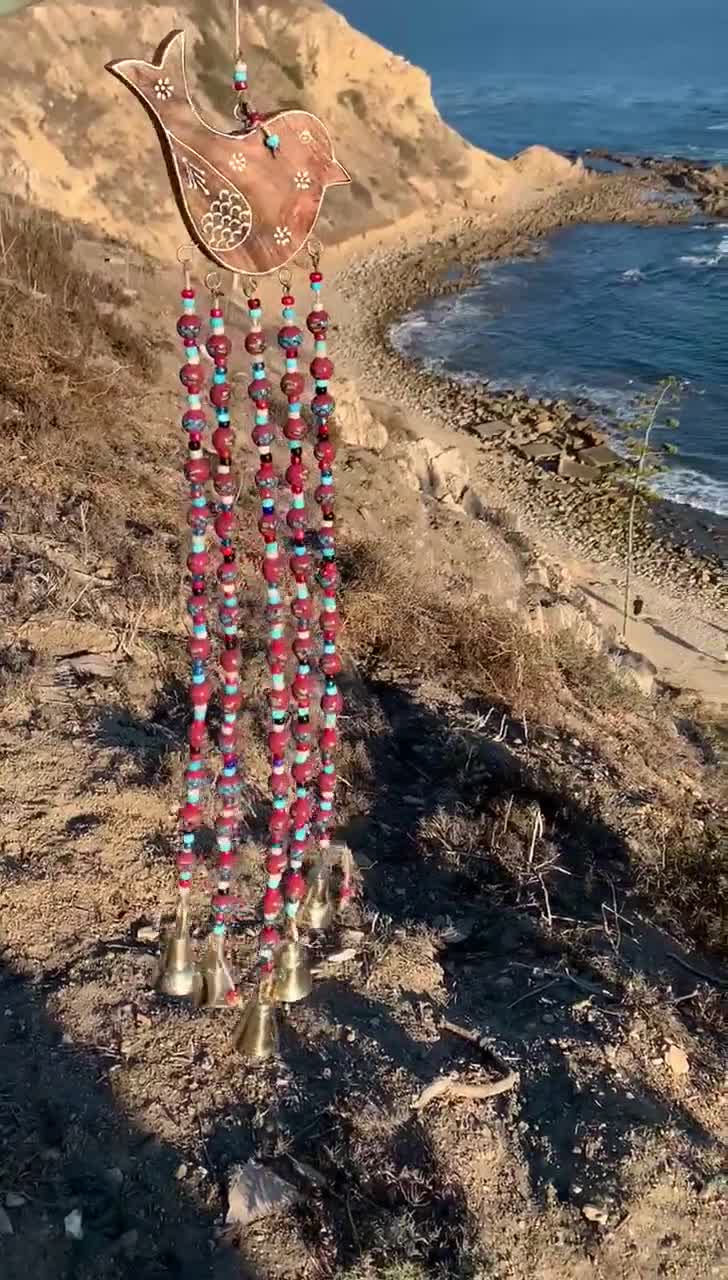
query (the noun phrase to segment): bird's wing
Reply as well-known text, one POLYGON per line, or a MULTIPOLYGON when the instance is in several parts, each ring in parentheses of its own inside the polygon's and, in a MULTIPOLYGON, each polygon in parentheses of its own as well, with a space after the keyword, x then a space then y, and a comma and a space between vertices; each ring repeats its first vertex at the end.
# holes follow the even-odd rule
POLYGON ((206 255, 223 266, 228 265, 228 256, 240 248, 251 233, 253 222, 251 206, 232 179, 232 174, 244 172, 246 161, 244 153, 231 150, 228 161, 231 175, 225 176, 203 156, 173 135, 168 134, 171 162, 180 197, 182 211, 190 231, 196 242, 206 255))

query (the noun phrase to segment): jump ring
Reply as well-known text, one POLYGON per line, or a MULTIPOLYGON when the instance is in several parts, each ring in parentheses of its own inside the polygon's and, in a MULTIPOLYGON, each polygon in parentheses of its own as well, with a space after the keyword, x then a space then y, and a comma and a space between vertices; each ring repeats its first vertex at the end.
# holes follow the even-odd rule
POLYGON ((286 268, 282 268, 278 274, 278 278, 281 285, 287 292, 290 288, 292 283, 292 274, 290 270, 286 268))
POLYGON ((187 243, 178 247, 176 256, 178 261, 182 265, 186 265, 191 262, 195 251, 195 245, 191 243, 187 243))
POLYGON ((221 291, 222 278, 218 271, 210 270, 205 277, 205 284, 207 289, 213 294, 220 295, 221 291))
POLYGON ((252 299, 257 294, 257 282, 254 278, 250 277, 245 279, 242 286, 244 294, 248 299, 252 299))

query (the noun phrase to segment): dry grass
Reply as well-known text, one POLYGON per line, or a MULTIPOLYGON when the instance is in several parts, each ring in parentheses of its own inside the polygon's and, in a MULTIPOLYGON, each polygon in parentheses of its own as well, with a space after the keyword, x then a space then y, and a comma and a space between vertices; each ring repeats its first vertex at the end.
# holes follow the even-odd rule
POLYGON ((542 639, 527 632, 516 615, 476 599, 459 598, 457 584, 429 580, 412 561, 397 557, 377 543, 359 543, 346 546, 341 558, 345 620, 344 646, 365 673, 388 668, 404 675, 444 682, 460 694, 478 696, 509 708, 514 715, 541 714, 550 708, 561 682, 548 645, 542 639))
POLYGON ((50 606, 63 610, 78 594, 84 575, 115 578, 121 598, 159 591, 158 568, 149 553, 153 538, 177 537, 167 499, 151 478, 164 457, 144 419, 145 388, 155 372, 156 355, 150 342, 125 321, 122 312, 127 300, 123 290, 74 264, 75 231, 47 214, 7 201, 0 206, 0 301, 5 319, 5 357, 0 368, 0 420, 5 436, 5 462, 0 500, 7 543, 0 610, 16 623, 50 606))

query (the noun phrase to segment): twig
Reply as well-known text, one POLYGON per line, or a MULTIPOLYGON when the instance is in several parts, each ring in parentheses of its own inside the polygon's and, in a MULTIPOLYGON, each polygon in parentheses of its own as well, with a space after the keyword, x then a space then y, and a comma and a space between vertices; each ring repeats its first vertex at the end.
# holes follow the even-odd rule
POLYGON ((695 975, 708 982, 724 990, 728 990, 728 980, 716 977, 694 966, 677 955, 669 952, 667 957, 695 975))
POLYGON ((524 1001, 534 996, 539 994, 555 985, 560 979, 557 976, 548 982, 523 994, 506 1007, 511 1010, 524 1001))
POLYGON ((572 974, 567 970, 559 970, 555 971, 515 961, 510 963, 514 967, 526 968, 532 970, 537 967, 544 976, 548 976, 569 981, 574 985, 592 995, 603 995, 613 999, 615 998, 613 993, 607 989, 591 983, 572 974))
POLYGON ((511 1072, 500 1080, 478 1084, 470 1084, 460 1083, 455 1077, 449 1076, 439 1077, 424 1089, 412 1105, 413 1110, 420 1111, 437 1099, 449 1100, 460 1098, 483 1100, 507 1092, 518 1084, 520 1077, 517 1072, 511 1072))

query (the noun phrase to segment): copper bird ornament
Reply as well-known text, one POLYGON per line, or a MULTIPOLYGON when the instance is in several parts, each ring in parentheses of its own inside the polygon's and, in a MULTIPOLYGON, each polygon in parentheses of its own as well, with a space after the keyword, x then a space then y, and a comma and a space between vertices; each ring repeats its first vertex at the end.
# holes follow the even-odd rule
POLYGON ((328 187, 351 182, 350 175, 335 158, 329 133, 319 118, 304 110, 287 110, 265 117, 264 121, 242 131, 226 133, 206 125, 191 102, 186 76, 184 31, 176 30, 164 37, 151 62, 139 60, 114 60, 106 68, 141 100, 155 124, 179 210, 195 243, 210 260, 229 271, 246 275, 264 275, 280 269, 298 253, 312 233, 328 187), (275 148, 270 148, 271 135, 278 139, 275 148))

